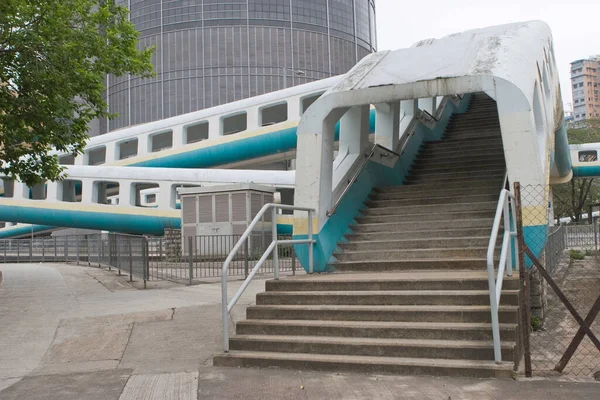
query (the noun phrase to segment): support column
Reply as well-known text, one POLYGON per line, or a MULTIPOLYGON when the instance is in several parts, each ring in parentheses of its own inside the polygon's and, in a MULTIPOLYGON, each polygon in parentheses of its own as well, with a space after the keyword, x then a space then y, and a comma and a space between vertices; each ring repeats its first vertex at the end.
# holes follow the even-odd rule
POLYGON ((404 100, 400 102, 400 113, 401 117, 399 125, 399 130, 401 136, 408 127, 411 122, 415 116, 418 105, 418 99, 412 100, 404 100))
POLYGON ((400 102, 394 102, 392 103, 383 103, 375 105, 376 111, 376 118, 375 143, 376 143, 391 150, 395 150, 398 144, 399 137, 400 117, 400 102))
POLYGON ((370 107, 369 105, 351 107, 343 116, 340 121, 340 134, 339 143, 340 155, 346 152, 350 154, 359 154, 368 146, 369 140, 369 129, 370 107))

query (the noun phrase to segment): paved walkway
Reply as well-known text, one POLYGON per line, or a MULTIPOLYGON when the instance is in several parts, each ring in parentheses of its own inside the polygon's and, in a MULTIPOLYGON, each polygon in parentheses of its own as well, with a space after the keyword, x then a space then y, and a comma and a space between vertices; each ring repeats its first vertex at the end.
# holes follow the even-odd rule
MULTIPOLYGON (((216 283, 190 287, 168 285, 162 289, 136 290, 125 279, 105 270, 71 265, 0 265, 4 280, 0 285, 0 399, 85 399, 120 400, 143 399, 411 399, 513 399, 528 397, 552 399, 598 399, 599 383, 581 383, 538 380, 530 381, 513 381, 384 376, 307 372, 273 369, 227 369, 211 367, 211 358, 221 348, 220 319, 220 285, 216 283)), ((234 321, 243 318, 245 307, 253 302, 256 294, 264 289, 264 279, 254 281, 234 312, 234 321)), ((231 297, 241 282, 235 281, 229 285, 231 297)))

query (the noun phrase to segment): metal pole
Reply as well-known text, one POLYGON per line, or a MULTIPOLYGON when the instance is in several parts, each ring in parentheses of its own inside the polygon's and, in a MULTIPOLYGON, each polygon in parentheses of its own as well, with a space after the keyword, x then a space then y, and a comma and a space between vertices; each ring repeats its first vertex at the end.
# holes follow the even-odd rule
POLYGON ((147 287, 147 281, 149 273, 147 266, 147 264, 148 250, 146 246, 146 241, 145 237, 142 237, 142 263, 143 273, 144 289, 148 288, 147 287))
POLYGON ((76 251, 77 261, 77 265, 79 265, 80 252, 79 245, 79 237, 76 237, 76 251))
POLYGON ((63 253, 64 253, 65 264, 66 263, 68 263, 68 236, 65 236, 63 253))
POLYGON ((308 211, 308 239, 311 241, 308 245, 309 270, 309 274, 313 274, 314 270, 313 251, 314 243, 312 243, 313 237, 313 213, 312 211, 308 211))
POLYGON ((133 258, 131 241, 131 237, 128 238, 128 242, 129 262, 129 282, 133 282, 132 278, 133 268, 133 258))
POLYGON ((54 236, 54 262, 58 261, 57 260, 57 238, 58 237, 54 236))
POLYGON ((18 240, 16 241, 17 245, 17 263, 21 262, 20 261, 20 241, 18 240))
POLYGON ((45 261, 45 239, 43 238, 41 239, 42 243, 42 263, 46 262, 45 261))
MULTIPOLYGON (((292 271, 293 275, 296 275, 296 255, 295 250, 293 244, 291 247, 292 266, 292 271)), ((309 245, 310 247, 310 244, 309 245)))
POLYGON ((33 239, 30 239, 29 244, 29 254, 30 262, 33 262, 33 239))
POLYGON ((273 252, 273 259, 274 279, 277 280, 279 279, 279 256, 278 252, 277 221, 277 207, 272 207, 272 240, 275 241, 275 246, 273 252))
POLYGON ((246 239, 245 244, 245 249, 244 266, 245 278, 249 277, 248 276, 249 270, 249 239, 246 239))
POLYGON ((192 285, 193 273, 193 250, 192 246, 194 239, 194 237, 190 236, 188 238, 188 261, 189 273, 188 271, 189 277, 189 285, 192 285))
POLYGON ((530 325, 531 327, 529 312, 529 282, 525 265, 525 247, 522 222, 522 212, 521 191, 519 182, 514 182, 514 193, 517 204, 516 210, 517 222, 518 254, 519 270, 520 290, 522 297, 520 303, 520 307, 522 342, 524 357, 526 378, 532 376, 531 356, 530 345, 530 325))

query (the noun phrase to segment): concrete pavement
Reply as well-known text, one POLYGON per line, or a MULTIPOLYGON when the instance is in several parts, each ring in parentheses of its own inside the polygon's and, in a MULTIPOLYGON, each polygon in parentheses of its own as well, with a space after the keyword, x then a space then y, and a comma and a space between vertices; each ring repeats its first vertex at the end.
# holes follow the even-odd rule
MULTIPOLYGON (((221 350, 220 315, 220 285, 216 283, 190 287, 167 285, 163 289, 137 290, 127 283, 126 279, 106 270, 72 265, 0 265, 4 281, 0 287, 0 399, 105 399, 109 400, 156 399, 365 399, 513 399, 533 396, 550 399, 581 398, 597 399, 600 388, 599 384, 537 380, 529 381, 459 379, 420 377, 377 376, 266 369, 232 369, 212 367, 212 355, 221 350)), ((264 289, 264 278, 254 281, 233 314, 234 321, 243 318, 245 306, 254 303, 255 294, 264 289)), ((229 285, 231 297, 242 281, 234 281, 229 285)))

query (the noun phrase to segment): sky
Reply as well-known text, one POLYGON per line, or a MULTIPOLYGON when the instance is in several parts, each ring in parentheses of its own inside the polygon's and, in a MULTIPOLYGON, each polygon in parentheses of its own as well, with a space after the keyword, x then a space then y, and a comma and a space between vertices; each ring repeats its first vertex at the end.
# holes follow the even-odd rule
POLYGON ((449 34, 482 27, 532 20, 543 20, 550 26, 554 38, 555 55, 560 77, 563 100, 568 109, 572 109, 572 96, 570 84, 570 62, 600 53, 600 0, 573 1, 531 0, 503 0, 499 1, 481 0, 443 1, 439 0, 417 1, 391 0, 375 0, 376 6, 378 41, 378 50, 391 50, 409 47, 419 40, 430 38, 439 38, 449 34))

